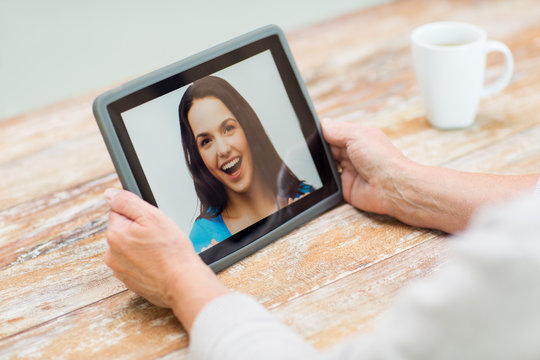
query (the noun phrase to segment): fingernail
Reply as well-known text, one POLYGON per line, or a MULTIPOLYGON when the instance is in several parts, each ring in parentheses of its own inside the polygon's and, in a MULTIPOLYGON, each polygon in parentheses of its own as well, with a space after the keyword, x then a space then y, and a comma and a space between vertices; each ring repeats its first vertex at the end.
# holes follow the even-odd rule
POLYGON ((105 200, 110 203, 111 202, 112 202, 115 197, 121 192, 121 190, 114 188, 108 188, 104 193, 105 200))

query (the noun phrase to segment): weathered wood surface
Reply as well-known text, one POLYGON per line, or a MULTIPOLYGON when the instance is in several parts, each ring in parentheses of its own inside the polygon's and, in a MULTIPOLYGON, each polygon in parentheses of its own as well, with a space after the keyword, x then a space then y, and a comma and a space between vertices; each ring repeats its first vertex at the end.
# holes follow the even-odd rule
MULTIPOLYGON (((340 17, 288 34, 291 47, 319 115, 381 127, 406 154, 417 161, 471 171, 506 173, 540 172, 540 3, 536 0, 508 1, 439 1, 419 0, 398 2, 340 17), (438 131, 428 126, 414 81, 407 34, 417 25, 436 20, 457 20, 475 23, 485 28, 490 38, 501 40, 511 48, 515 58, 515 76, 506 91, 482 101, 477 122, 472 128, 458 131, 438 131)), ((187 336, 170 311, 155 307, 127 291, 103 264, 107 210, 102 195, 105 188, 119 185, 91 112, 91 102, 98 92, 0 122, 0 358, 187 358, 187 336)), ((326 347, 352 334, 369 330, 377 318, 389 307, 399 289, 412 280, 433 273, 446 258, 447 242, 445 234, 409 227, 389 218, 363 213, 344 203, 218 275, 231 288, 249 293, 317 347, 326 347)), ((501 69, 500 59, 491 56, 488 77, 493 79, 501 69)))

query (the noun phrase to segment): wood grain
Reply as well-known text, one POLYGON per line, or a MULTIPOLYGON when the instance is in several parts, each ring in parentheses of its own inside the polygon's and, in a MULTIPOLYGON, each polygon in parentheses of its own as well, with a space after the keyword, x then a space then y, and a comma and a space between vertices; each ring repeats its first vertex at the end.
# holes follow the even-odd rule
POLYGON ((54 194, 89 181, 113 173, 112 163, 101 138, 91 111, 92 96, 86 96, 79 99, 64 102, 62 107, 52 106, 41 112, 35 112, 0 122, 1 133, 0 142, 0 172, 2 176, 2 185, 0 189, 0 209, 8 209, 16 205, 54 194))
POLYGON ((158 308, 132 293, 123 292, 103 300, 86 306, 72 312, 60 319, 56 319, 22 333, 4 339, 0 345, 0 354, 6 357, 16 359, 21 358, 66 359, 108 358, 115 359, 140 358, 144 359, 157 357, 165 355, 172 351, 185 348, 188 342, 186 334, 170 310, 158 308))
MULTIPOLYGON (((394 255, 435 236, 431 231, 420 229, 414 231, 393 219, 381 216, 364 216, 348 205, 343 205, 329 212, 220 274, 220 278, 227 286, 253 295, 270 308, 277 306, 314 289, 327 285, 348 274, 356 272, 367 266, 394 255), (393 231, 388 231, 382 244, 379 233, 390 225, 393 231)), ((93 238, 89 238, 15 265, 0 271, 0 295, 3 300, 0 307, 0 336, 8 336, 59 316, 65 311, 71 311, 114 294, 123 288, 103 263, 102 254, 106 246, 102 233, 93 238), (30 317, 27 309, 33 309, 30 317), (43 295, 31 296, 37 292, 43 295)))
POLYGON ((119 186, 118 180, 115 174, 110 174, 105 176, 74 187, 65 189, 7 209, 0 212, 0 269, 17 264, 78 241, 102 233, 106 227, 108 209, 101 195, 107 187, 119 186), (48 239, 44 243, 43 239, 48 239))
MULTIPOLYGON (((155 307, 129 292, 125 292, 73 312, 66 316, 8 338, 0 344, 7 349, 4 354, 15 358, 19 355, 26 356, 28 351, 43 358, 84 358, 89 353, 96 357, 117 358, 142 358, 155 357, 174 350, 174 355, 187 354, 181 350, 188 340, 171 311, 155 307), (144 335, 137 347, 137 353, 132 353, 125 342, 126 337, 132 337, 134 332, 140 336, 144 335), (66 346, 75 338, 87 338, 92 340, 79 343, 66 351, 66 346), (31 343, 37 338, 41 340, 38 344, 31 343)), ((341 278, 319 291, 312 291, 288 301, 286 305, 270 307, 271 311, 316 345, 322 347, 331 345, 348 333, 368 330, 379 313, 387 307, 403 284, 434 271, 446 256, 447 244, 441 237, 423 243, 398 255, 379 262, 365 271, 341 278), (347 319, 336 317, 335 313, 349 313, 347 319), (311 318, 305 314, 315 314, 311 318)), ((129 341, 137 341, 136 337, 129 341)))
POLYGON ((334 345, 351 334, 359 334, 367 332, 373 327, 378 317, 393 303, 401 288, 412 281, 428 276, 439 269, 446 259, 448 254, 448 243, 444 237, 437 237, 421 243, 414 247, 368 267, 363 271, 356 272, 324 287, 317 291, 312 291, 277 308, 273 313, 318 348, 324 348, 334 345), (337 317, 336 314, 345 314, 337 317))
MULTIPOLYGON (((381 128, 406 155, 425 164, 441 165, 462 170, 513 174, 540 172, 540 7, 537 0, 493 1, 450 1, 404 0, 347 15, 287 34, 294 55, 319 115, 381 128), (515 73, 511 84, 505 91, 482 101, 475 126, 461 131, 439 131, 428 126, 412 73, 408 35, 417 25, 442 19, 472 22, 485 28, 489 37, 507 43, 515 57, 515 73)), ((0 122, 0 358, 164 358, 187 358, 187 336, 169 310, 159 309, 124 289, 101 260, 106 246, 104 235, 108 210, 101 195, 108 186, 120 186, 91 112, 91 104, 98 91, 0 122)), ((401 286, 435 271, 446 258, 447 242, 444 234, 424 229, 412 228, 387 217, 363 213, 344 203, 219 274, 220 280, 233 289, 251 294, 318 348, 327 347, 354 333, 368 331, 394 300, 401 286)), ((489 58, 488 80, 497 77, 502 61, 495 56, 489 58)))

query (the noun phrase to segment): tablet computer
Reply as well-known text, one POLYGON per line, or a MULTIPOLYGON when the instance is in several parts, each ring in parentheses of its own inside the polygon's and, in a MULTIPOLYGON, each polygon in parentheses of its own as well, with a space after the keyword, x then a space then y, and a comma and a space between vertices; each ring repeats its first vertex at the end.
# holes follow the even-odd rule
POLYGON ((339 176, 330 152, 323 139, 316 113, 294 62, 283 33, 277 26, 267 26, 141 77, 101 95, 94 102, 93 111, 123 187, 158 207, 188 234, 196 250, 204 261, 215 271, 223 269, 339 203, 342 199, 339 176))

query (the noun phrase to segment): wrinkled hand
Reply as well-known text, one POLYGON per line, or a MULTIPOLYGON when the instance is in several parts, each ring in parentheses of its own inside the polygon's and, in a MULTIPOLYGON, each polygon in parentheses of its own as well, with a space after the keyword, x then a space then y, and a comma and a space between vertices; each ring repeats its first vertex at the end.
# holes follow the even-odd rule
POLYGON ((344 200, 356 207, 366 211, 392 215, 392 210, 391 198, 396 189, 395 181, 403 176, 403 168, 413 163, 394 147, 384 133, 378 129, 365 127, 351 123, 341 122, 325 119, 322 123, 322 128, 325 139, 330 145, 334 157, 342 169, 341 176, 344 200))
POLYGON ((105 255, 105 262, 113 271, 115 276, 123 282, 131 290, 158 306, 173 308, 176 315, 188 331, 197 314, 207 302, 227 291, 214 274, 204 263, 196 253, 187 235, 178 228, 175 223, 157 208, 146 202, 131 192, 114 189, 107 189, 105 197, 111 208, 108 228, 106 235, 109 247, 105 255))
POLYGON ((180 270, 178 264, 189 266, 194 266, 199 262, 196 254, 187 236, 167 217, 157 208, 147 203, 132 193, 118 190, 112 196, 108 190, 106 197, 111 207, 109 218, 109 224, 106 236, 110 247, 105 255, 105 262, 113 271, 115 276, 125 283, 129 289, 139 294, 158 306, 171 307, 172 301, 170 290, 178 279, 180 270))

